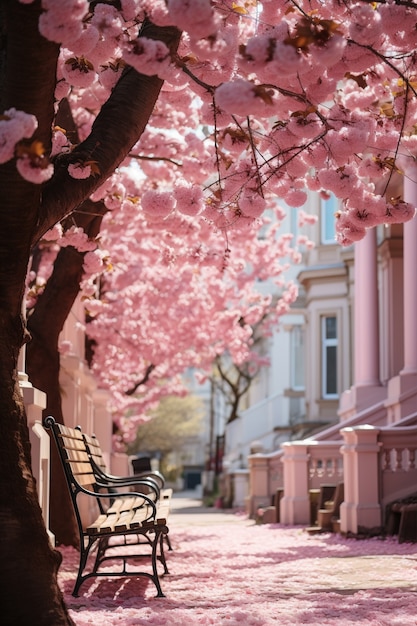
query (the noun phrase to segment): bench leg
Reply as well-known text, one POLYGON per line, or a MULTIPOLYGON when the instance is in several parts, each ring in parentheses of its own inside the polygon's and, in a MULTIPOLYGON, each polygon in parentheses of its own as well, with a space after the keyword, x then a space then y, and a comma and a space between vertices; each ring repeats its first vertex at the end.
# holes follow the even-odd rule
POLYGON ((159 545, 160 553, 158 557, 157 557, 163 566, 164 570, 164 574, 169 574, 168 568, 166 562, 165 554, 164 549, 164 539, 168 536, 162 532, 162 533, 159 538, 159 545))
POLYGON ((152 547, 152 565, 153 575, 152 579, 157 589, 157 597, 166 597, 162 590, 159 579, 159 575, 157 569, 157 560, 161 560, 163 564, 166 571, 165 573, 169 573, 166 567, 165 558, 163 551, 163 539, 164 535, 162 530, 155 530, 155 535, 152 547), (160 555, 159 558, 157 552, 159 546, 160 555))
POLYGON ((109 537, 89 538, 86 546, 82 545, 80 552, 80 558, 78 572, 72 595, 78 598, 80 586, 89 578, 96 577, 129 576, 143 576, 151 579, 155 586, 157 591, 156 597, 165 597, 161 587, 157 565, 160 561, 164 569, 164 575, 169 573, 166 562, 163 543, 168 531, 167 527, 160 527, 160 528, 138 535, 137 545, 141 544, 139 537, 145 540, 142 544, 151 546, 151 555, 143 554, 123 554, 111 556, 106 556, 105 553, 108 547, 117 547, 130 546, 126 543, 118 544, 118 546, 109 545, 109 537), (148 559, 151 556, 152 570, 152 574, 148 572, 143 572, 127 571, 126 565, 130 559, 143 557, 148 559), (122 560, 122 571, 117 572, 98 572, 99 567, 107 560, 122 560), (89 573, 84 573, 92 546, 97 542, 97 551, 92 569, 89 573))
MULTIPOLYGON (((84 579, 83 573, 85 569, 90 551, 96 539, 89 539, 86 547, 82 536, 81 538, 80 553, 80 557, 78 571, 76 581, 72 593, 73 597, 78 597, 78 592, 82 583, 83 583, 84 579)), ((97 555, 98 555, 100 550, 100 546, 99 544, 97 555)), ((96 564, 97 562, 97 556, 96 557, 96 564)))
POLYGON ((169 534, 165 534, 164 537, 168 547, 168 551, 173 551, 172 545, 170 539, 169 534))
POLYGON ((109 539, 108 537, 101 537, 98 541, 97 553, 96 554, 95 561, 93 567, 92 572, 96 572, 97 571, 101 561, 104 556, 107 549, 108 549, 109 539))

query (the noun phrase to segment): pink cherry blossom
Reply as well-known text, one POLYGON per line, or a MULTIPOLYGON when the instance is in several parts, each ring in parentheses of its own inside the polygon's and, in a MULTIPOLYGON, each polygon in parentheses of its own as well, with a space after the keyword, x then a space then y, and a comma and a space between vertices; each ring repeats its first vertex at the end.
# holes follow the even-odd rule
POLYGON ((85 179, 90 177, 91 173, 91 166, 87 165, 85 166, 79 163, 71 163, 68 167, 68 172, 73 178, 78 179, 85 179))
POLYGON ((81 252, 92 250, 96 249, 96 243, 89 241, 88 237, 81 227, 72 226, 72 227, 65 231, 59 243, 63 247, 68 246, 72 246, 81 252))
POLYGON ((71 148, 71 144, 67 137, 65 133, 62 129, 57 128, 53 134, 52 140, 52 144, 51 157, 55 156, 58 154, 69 152, 71 148))
POLYGON ((82 56, 78 57, 74 56, 70 54, 64 56, 62 67, 62 73, 65 80, 70 84, 76 87, 83 88, 90 87, 97 78, 97 74, 92 63, 86 58, 82 56))
POLYGON ((253 194, 251 195, 245 195, 239 199, 239 208, 243 214, 248 217, 255 218, 260 217, 263 213, 266 206, 266 202, 264 198, 258 194, 253 194))
POLYGON ((82 20, 88 12, 89 6, 87 0, 63 0, 58 4, 52 0, 42 0, 42 6, 44 11, 41 15, 39 21, 39 29, 42 35, 48 39, 65 45, 69 42, 77 39, 81 36, 82 30, 82 20))
POLYGON ((106 265, 106 259, 109 253, 106 251, 96 249, 87 252, 84 257, 83 269, 86 275, 96 275, 102 272, 106 265))
POLYGON ((387 203, 387 208, 386 212, 385 223, 401 223, 409 221, 415 217, 416 209, 412 204, 399 200, 392 200, 387 203))
POLYGON ((352 7, 352 9, 355 13, 355 21, 350 24, 349 34, 351 39, 361 44, 368 45, 379 45, 383 30, 381 16, 379 12, 374 10, 373 6, 360 3, 352 7))
POLYGON ((33 163, 32 159, 26 155, 17 159, 16 163, 16 167, 20 175, 26 180, 36 184, 40 184, 48 180, 52 177, 54 170, 54 166, 50 163, 45 166, 39 166, 33 163))
POLYGON ((143 11, 143 2, 140 0, 121 0, 121 6, 123 15, 125 20, 128 21, 136 19, 143 19, 144 16, 143 11))
POLYGON ((303 206, 307 200, 307 196, 306 192, 302 190, 295 189, 289 191, 285 196, 286 203, 290 206, 297 207, 303 206))
POLYGON ((72 52, 77 56, 84 56, 88 54, 97 44, 99 40, 100 36, 99 30, 95 26, 91 24, 84 25, 84 27, 78 39, 72 43, 71 48, 72 52))
POLYGON ((56 241, 62 237, 63 235, 63 229, 61 224, 56 224, 53 228, 49 230, 43 235, 43 239, 47 241, 56 241))
POLYGON ((0 163, 4 163, 13 158, 15 150, 16 143, 25 138, 31 138, 37 127, 37 121, 35 116, 27 114, 12 108, 4 111, 0 119, 0 163))
POLYGON ((209 0, 169 0, 167 1, 169 15, 175 25, 182 30, 188 31, 191 36, 198 39, 210 36, 216 32, 218 24, 214 11, 209 0))
POLYGON ((306 224, 315 224, 318 220, 318 216, 316 215, 312 215, 307 213, 301 209, 298 212, 298 223, 299 227, 303 227, 306 224))
POLYGON ((170 56, 167 46, 162 42, 142 37, 141 39, 131 43, 123 52, 123 57, 124 61, 135 68, 139 72, 149 75, 156 75, 164 76, 168 71, 170 63, 170 56))
POLYGON ((234 81, 221 84, 216 90, 216 104, 226 112, 244 116, 252 114, 268 117, 273 114, 272 95, 270 91, 249 81, 239 79, 234 81))
POLYGON ((175 196, 170 192, 155 191, 151 189, 146 191, 141 200, 142 208, 146 215, 152 218, 164 218, 175 208, 175 196))
POLYGON ((173 191, 173 195, 176 201, 176 207, 178 211, 186 215, 194 216, 199 214, 203 209, 205 205, 203 192, 200 186, 188 184, 185 180, 181 179, 177 181, 173 191))

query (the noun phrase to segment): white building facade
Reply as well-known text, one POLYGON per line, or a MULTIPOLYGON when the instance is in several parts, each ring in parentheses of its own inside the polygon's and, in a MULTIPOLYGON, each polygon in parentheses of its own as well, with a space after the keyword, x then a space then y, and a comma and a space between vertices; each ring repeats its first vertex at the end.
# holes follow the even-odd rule
MULTIPOLYGON (((240 470, 238 481, 242 481, 242 470, 248 473, 248 456, 253 452, 274 453, 283 442, 303 439, 339 421, 339 402, 342 391, 352 385, 352 336, 353 312, 352 305, 354 278, 353 273, 354 251, 350 248, 345 250, 335 242, 335 213, 338 207, 336 198, 322 199, 316 194, 310 194, 305 211, 318 217, 316 223, 308 226, 306 234, 315 246, 304 252, 302 265, 291 267, 292 277, 298 283, 299 296, 289 312, 281 317, 279 327, 270 339, 268 347, 270 367, 263 370, 250 389, 246 399, 246 406, 240 413, 239 418, 225 426, 225 470, 234 476, 240 470)), ((287 219, 283 222, 282 232, 295 228, 289 208, 287 219)), ((243 506, 242 488, 239 496, 233 498, 233 505, 243 506)))

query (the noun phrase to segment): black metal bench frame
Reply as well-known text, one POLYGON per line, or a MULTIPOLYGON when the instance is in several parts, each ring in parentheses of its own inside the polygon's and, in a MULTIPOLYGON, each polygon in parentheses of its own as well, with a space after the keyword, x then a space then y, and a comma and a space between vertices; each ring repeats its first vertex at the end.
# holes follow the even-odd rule
MULTIPOLYGON (((126 491, 119 492, 109 489, 109 485, 98 480, 91 463, 82 434, 79 430, 70 428, 57 423, 52 416, 45 418, 44 426, 49 429, 56 444, 68 486, 76 518, 80 540, 80 555, 78 571, 72 595, 77 597, 81 585, 88 579, 94 577, 111 577, 115 576, 144 577, 150 579, 155 585, 158 597, 164 597, 160 583, 157 562, 162 564, 164 574, 169 574, 165 558, 163 540, 169 531, 167 524, 169 503, 157 500, 153 493, 142 493, 138 491, 128 491, 128 485, 120 484, 126 491), (93 499, 98 507, 99 515, 93 523, 84 528, 77 500, 82 493, 93 499), (151 572, 140 570, 131 570, 126 567, 129 561, 144 558, 151 559, 151 572), (97 571, 105 562, 122 560, 122 569, 117 571, 97 571), (125 551, 120 553, 119 549, 140 545, 141 552, 133 554, 125 551), (88 567, 89 556, 94 559, 93 565, 88 567), (94 558, 92 549, 97 549, 94 558), (108 554, 108 550, 112 550, 112 554, 108 554)), ((137 478, 133 484, 139 484, 137 478)))
POLYGON ((79 430, 82 434, 86 448, 88 454, 95 474, 99 482, 105 483, 116 488, 120 486, 136 485, 137 484, 149 487, 151 491, 155 493, 156 498, 160 500, 165 482, 163 475, 159 472, 150 471, 123 477, 113 475, 108 472, 99 440, 94 434, 90 435, 83 432, 80 426, 76 426, 76 430, 79 430))
POLYGON ((140 472, 134 472, 133 476, 123 477, 115 477, 109 474, 99 440, 98 439, 95 434, 89 435, 82 433, 87 447, 90 453, 93 466, 97 470, 98 474, 111 481, 114 480, 117 482, 123 481, 127 479, 135 481, 144 479, 156 483, 160 490, 163 490, 165 486, 165 479, 162 473, 156 470, 144 470, 140 472))

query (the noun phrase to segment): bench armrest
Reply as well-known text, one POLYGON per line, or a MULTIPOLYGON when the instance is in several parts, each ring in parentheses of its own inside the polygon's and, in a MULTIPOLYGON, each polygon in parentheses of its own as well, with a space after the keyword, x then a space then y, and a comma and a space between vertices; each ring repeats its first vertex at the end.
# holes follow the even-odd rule
POLYGON ((103 489, 114 489, 138 486, 138 488, 145 487, 149 489, 149 491, 153 493, 156 499, 159 499, 160 495, 160 491, 159 486, 152 481, 142 480, 135 480, 132 476, 131 478, 117 477, 109 477, 101 472, 96 478, 97 486, 103 489))
MULTIPOLYGON (((95 492, 88 489, 80 485, 79 486, 78 493, 83 493, 89 496, 96 498, 103 499, 107 499, 111 497, 113 501, 122 498, 132 498, 136 497, 141 498, 144 500, 143 506, 148 505, 152 508, 152 517, 156 519, 157 508, 155 502, 145 494, 138 492, 123 492, 109 493, 95 492)), ((136 508, 142 508, 142 504, 141 506, 136 508)))

